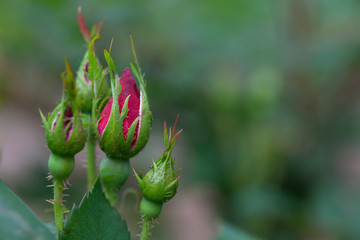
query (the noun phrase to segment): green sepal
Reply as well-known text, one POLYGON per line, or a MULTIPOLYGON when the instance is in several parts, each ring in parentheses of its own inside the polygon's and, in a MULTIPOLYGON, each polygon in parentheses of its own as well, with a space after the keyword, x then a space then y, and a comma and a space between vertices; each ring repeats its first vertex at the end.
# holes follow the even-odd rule
POLYGON ((104 50, 104 56, 107 62, 109 68, 109 72, 117 73, 116 72, 116 70, 114 62, 110 54, 111 52, 111 46, 109 52, 105 49, 104 50))
MULTIPOLYGON (((43 123, 44 129, 45 127, 45 131, 47 134, 50 130, 49 124, 46 118, 43 114, 41 110, 39 108, 39 112, 43 123)), ((49 118, 49 115, 48 116, 49 118)))
POLYGON ((65 72, 62 73, 61 76, 62 79, 64 84, 66 93, 68 97, 69 97, 71 101, 74 101, 77 95, 77 92, 75 79, 69 63, 66 57, 65 60, 65 72))
MULTIPOLYGON (((92 69, 96 69, 97 64, 97 60, 94 52, 94 46, 96 41, 100 38, 101 34, 102 33, 98 33, 92 40, 90 44, 89 43, 88 53, 89 69, 89 74, 90 72, 90 67, 95 67, 92 69)), ((93 72, 92 70, 91 72, 93 72)))
POLYGON ((142 180, 143 176, 142 177, 142 172, 140 171, 138 175, 135 170, 136 169, 133 169, 134 175, 136 178, 140 188, 141 190, 144 186, 144 184, 142 180))
POLYGON ((139 121, 140 117, 139 115, 133 122, 128 130, 127 137, 126 135, 126 140, 125 142, 127 146, 131 146, 131 144, 135 138, 135 133, 136 127, 139 121))

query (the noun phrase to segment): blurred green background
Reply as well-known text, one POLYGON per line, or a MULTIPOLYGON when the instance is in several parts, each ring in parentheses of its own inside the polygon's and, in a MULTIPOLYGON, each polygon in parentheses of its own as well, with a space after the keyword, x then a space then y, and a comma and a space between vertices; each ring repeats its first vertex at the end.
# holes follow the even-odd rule
MULTIPOLYGON (((45 221, 52 221, 51 205, 44 201, 51 198, 51 189, 45 187, 51 183, 46 180, 48 152, 38 111, 50 112, 60 99, 62 90, 60 73, 64 68, 64 56, 70 60, 73 70, 77 69, 86 48, 85 43, 78 29, 76 17, 77 7, 81 5, 88 26, 105 18, 101 39, 95 44, 101 63, 105 62, 102 53, 114 36, 113 55, 118 70, 127 67, 131 54, 128 33, 132 32, 140 63, 147 77, 150 102, 154 120, 150 141, 145 151, 132 161, 133 168, 145 170, 163 153, 162 128, 164 119, 171 125, 180 113, 179 128, 185 129, 173 154, 179 163, 181 182, 178 195, 164 207, 164 213, 155 229, 154 239, 211 239, 218 234, 220 223, 225 222, 252 235, 265 239, 360 239, 360 127, 360 27, 360 2, 356 0, 197 0, 119 1, 111 0, 95 1, 0 0, 0 177, 45 221)), ((86 189, 84 164, 85 154, 79 154, 75 174, 71 176, 68 204, 79 203, 86 189)), ((133 195, 128 196, 123 216, 130 218, 129 227, 134 237, 139 232, 133 195)), ((132 175, 127 187, 137 187, 132 175)))

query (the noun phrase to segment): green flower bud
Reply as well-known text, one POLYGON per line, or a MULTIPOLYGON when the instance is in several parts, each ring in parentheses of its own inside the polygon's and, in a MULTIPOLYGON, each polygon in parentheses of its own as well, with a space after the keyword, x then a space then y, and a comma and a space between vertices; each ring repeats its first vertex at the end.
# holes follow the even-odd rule
POLYGON ((134 156, 143 149, 147 142, 149 137, 152 121, 152 115, 149 108, 146 92, 142 82, 140 82, 140 93, 129 68, 126 68, 122 73, 119 83, 112 84, 113 92, 113 96, 108 102, 101 113, 98 125, 99 143, 101 148, 106 154, 108 156, 114 159, 128 159, 134 156), (121 91, 119 94, 116 86, 121 85, 121 91))
POLYGON ((81 120, 80 114, 77 108, 73 107, 70 101, 63 98, 62 102, 60 103, 50 115, 48 115, 48 120, 41 114, 45 130, 45 137, 49 148, 54 154, 62 156, 67 156, 72 157, 83 149, 87 138, 87 132, 81 120))
MULTIPOLYGON (((172 150, 181 132, 181 131, 174 135, 174 131, 176 126, 176 122, 174 129, 169 137, 166 128, 166 124, 164 124, 165 133, 164 134, 166 149, 163 154, 156 163, 154 163, 150 170, 147 172, 145 176, 142 176, 141 172, 138 174, 134 171, 136 177, 139 184, 139 186, 144 197, 147 201, 151 201, 153 203, 162 204, 168 201, 175 196, 178 187, 179 177, 176 177, 176 172, 174 169, 174 161, 171 156, 172 150)), ((150 204, 144 203, 147 207, 150 204)))
POLYGON ((53 153, 59 156, 67 156, 72 157, 77 153, 83 149, 87 138, 87 132, 81 119, 80 112, 75 102, 77 94, 76 84, 68 61, 66 59, 66 71, 62 75, 63 81, 68 98, 62 97, 62 101, 58 105, 51 114, 48 115, 48 119, 45 118, 41 111, 40 112, 45 130, 45 136, 48 146, 53 153))
POLYGON ((178 185, 179 178, 175 176, 174 163, 170 156, 171 152, 165 154, 156 162, 145 176, 139 175, 135 173, 138 182, 142 193, 146 199, 159 203, 164 203, 166 202, 175 196, 178 185))

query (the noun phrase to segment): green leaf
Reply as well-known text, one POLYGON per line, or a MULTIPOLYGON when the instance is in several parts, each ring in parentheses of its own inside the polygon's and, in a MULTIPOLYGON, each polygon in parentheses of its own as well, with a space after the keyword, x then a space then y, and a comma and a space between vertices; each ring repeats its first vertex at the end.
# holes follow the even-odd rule
POLYGON ((36 240, 54 240, 56 235, 52 233, 47 225, 41 222, 30 209, 26 206, 22 200, 18 197, 8 188, 6 184, 0 181, 0 240, 27 240, 31 239, 36 240))
POLYGON ((130 234, 128 231, 126 223, 121 217, 115 208, 111 207, 109 203, 104 197, 99 179, 94 186, 92 192, 84 197, 78 208, 74 204, 70 217, 66 219, 64 228, 59 239, 64 240, 84 240, 82 239, 91 240, 130 240, 130 234))
POLYGON ((230 240, 228 239, 235 240, 260 240, 260 238, 255 237, 249 234, 244 231, 233 226, 225 222, 223 222, 220 227, 220 232, 219 236, 214 239, 217 240, 230 240))

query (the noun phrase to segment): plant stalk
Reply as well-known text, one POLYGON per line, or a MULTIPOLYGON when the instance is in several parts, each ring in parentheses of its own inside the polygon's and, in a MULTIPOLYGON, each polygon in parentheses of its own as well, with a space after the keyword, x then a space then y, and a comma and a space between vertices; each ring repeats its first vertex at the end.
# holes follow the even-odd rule
POLYGON ((105 189, 104 193, 105 193, 106 198, 109 202, 112 207, 116 208, 117 204, 117 193, 116 189, 105 189))
POLYGON ((89 137, 87 143, 87 176, 88 188, 89 192, 91 191, 96 180, 97 175, 96 170, 96 149, 95 138, 91 132, 90 131, 89 137))
POLYGON ((143 217, 142 224, 142 231, 140 236, 140 240, 148 240, 150 235, 150 230, 152 222, 152 218, 148 216, 144 215, 143 217))
POLYGON ((59 237, 60 231, 64 230, 63 229, 64 223, 63 217, 64 211, 64 207, 62 202, 63 198, 63 189, 64 187, 62 181, 57 180, 55 181, 54 182, 54 209, 55 221, 58 239, 59 237))

